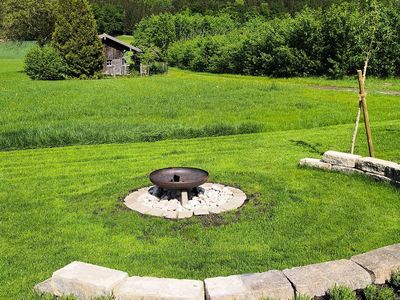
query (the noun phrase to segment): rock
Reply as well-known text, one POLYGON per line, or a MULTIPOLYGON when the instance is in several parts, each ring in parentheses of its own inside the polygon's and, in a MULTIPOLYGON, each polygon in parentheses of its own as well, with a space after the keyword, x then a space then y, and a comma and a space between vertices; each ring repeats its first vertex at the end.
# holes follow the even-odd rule
POLYGON ((207 215, 209 214, 209 210, 206 208, 199 208, 194 210, 194 215, 198 216, 207 215))
POLYGON ((352 154, 334 151, 328 151, 324 153, 322 160, 323 162, 328 163, 334 165, 338 165, 343 167, 354 168, 356 164, 357 159, 361 159, 361 156, 352 154))
POLYGON ((173 201, 175 200, 170 200, 168 206, 167 205, 167 210, 174 211, 176 211, 180 205, 180 204, 177 200, 173 201))
POLYGON ((220 209, 222 208, 216 207, 211 207, 209 210, 210 213, 213 214, 219 214, 223 212, 225 210, 220 209))
POLYGON ((230 188, 226 187, 224 187, 222 191, 224 193, 228 195, 233 195, 233 193, 230 188))
POLYGON ((214 184, 210 187, 214 190, 219 191, 223 191, 223 190, 225 186, 220 184, 214 184))
POLYGON ((183 210, 185 211, 182 211, 178 212, 178 217, 176 218, 181 219, 189 218, 193 216, 193 211, 183 210))
POLYGON ((295 287, 297 295, 305 295, 311 297, 321 297, 325 295, 327 291, 335 286, 335 285, 346 286, 353 290, 362 289, 372 283, 371 277, 367 271, 357 264, 349 260, 339 260, 322 263, 289 269, 284 270, 283 272, 295 287))
POLYGON ((395 168, 399 166, 399 165, 393 162, 374 158, 368 157, 364 157, 366 158, 361 158, 357 159, 356 165, 356 169, 357 168, 366 172, 373 173, 380 175, 385 175, 385 172, 386 168, 395 168))
POLYGON ((386 167, 384 172, 386 176, 390 178, 395 181, 400 181, 400 165, 396 164, 397 165, 388 166, 386 167))
POLYGON ((348 174, 365 174, 364 172, 358 169, 354 168, 352 168, 344 167, 336 165, 332 165, 331 170, 337 172, 348 174))
POLYGON ((391 278, 391 273, 400 269, 400 244, 393 245, 374 250, 363 254, 357 255, 350 259, 363 267, 371 273, 373 277, 373 282, 376 284, 383 284, 391 278))
POLYGON ((165 212, 161 209, 157 208, 153 208, 146 212, 147 215, 158 217, 162 217, 164 213, 165 212))
POLYGON ((142 214, 145 214, 152 209, 150 206, 143 204, 139 202, 135 202, 131 203, 125 203, 125 205, 129 208, 142 214))
POLYGON ((206 299, 209 300, 256 300, 264 298, 268 299, 285 300, 294 299, 294 291, 290 283, 281 271, 272 270, 268 272, 251 274, 237 275, 205 279, 206 299))
POLYGON ((34 291, 39 295, 52 295, 54 294, 52 286, 52 279, 50 278, 46 280, 36 285, 35 284, 34 291))
POLYGON ((199 187, 203 189, 205 189, 203 190, 210 189, 213 185, 213 183, 207 183, 209 182, 205 183, 199 187))
POLYGON ((149 189, 149 193, 154 196, 159 197, 161 196, 163 192, 162 188, 161 188, 157 186, 154 186, 149 189))
POLYGON ((128 195, 124 200, 124 202, 127 206, 140 201, 141 197, 145 196, 148 192, 148 191, 144 189, 141 189, 128 195))
POLYGON ((72 295, 76 297, 80 300, 85 300, 97 297, 104 297, 111 296, 114 288, 118 285, 123 283, 127 279, 128 274, 124 272, 81 262, 72 262, 72 263, 53 273, 52 280, 52 285, 53 291, 56 296, 65 296, 72 295))
POLYGON ((121 285, 115 289, 114 294, 116 300, 184 300, 204 300, 204 287, 202 281, 192 280, 165 279, 161 278, 141 277, 135 277, 137 276, 129 278, 121 285))
POLYGON ((228 202, 225 203, 221 205, 219 205, 219 208, 224 211, 228 211, 233 210, 238 208, 244 204, 245 199, 241 198, 234 198, 228 202))
POLYGON ((174 211, 165 211, 163 217, 164 217, 168 219, 177 219, 178 215, 178 212, 174 211))
POLYGON ((377 181, 382 182, 389 182, 391 181, 390 178, 388 178, 382 175, 377 174, 373 173, 367 172, 365 174, 377 181))
POLYGON ((305 158, 301 160, 300 161, 299 165, 305 167, 315 168, 317 169, 330 170, 331 168, 331 164, 323 162, 317 159, 309 158, 305 158))

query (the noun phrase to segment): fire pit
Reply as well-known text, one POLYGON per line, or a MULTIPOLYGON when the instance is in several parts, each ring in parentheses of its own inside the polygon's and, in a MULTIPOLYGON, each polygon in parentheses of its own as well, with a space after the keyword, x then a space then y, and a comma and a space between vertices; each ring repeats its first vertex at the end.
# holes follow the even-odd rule
POLYGON ((149 176, 152 183, 159 187, 163 189, 176 190, 180 191, 181 195, 181 204, 186 205, 188 201, 188 191, 205 183, 208 179, 209 175, 207 171, 201 169, 193 168, 188 168, 181 167, 177 168, 170 168, 160 169, 152 172, 149 176))
POLYGON ((173 219, 191 218, 194 215, 201 216, 199 215, 217 214, 236 209, 243 205, 247 197, 244 192, 236 188, 220 184, 212 183, 207 183, 209 175, 207 171, 195 168, 190 168, 178 167, 176 168, 167 168, 154 171, 149 175, 150 181, 155 185, 134 191, 125 198, 124 203, 130 209, 142 214, 173 219))

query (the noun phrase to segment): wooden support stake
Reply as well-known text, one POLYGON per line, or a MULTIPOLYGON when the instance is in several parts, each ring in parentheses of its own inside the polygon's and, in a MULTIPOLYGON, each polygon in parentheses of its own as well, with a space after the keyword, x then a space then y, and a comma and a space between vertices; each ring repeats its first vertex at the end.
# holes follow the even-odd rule
POLYGON ((363 72, 361 70, 357 70, 358 74, 359 90, 361 103, 364 117, 365 128, 367 136, 367 140, 368 144, 369 152, 370 157, 374 157, 374 149, 373 145, 372 136, 369 120, 369 116, 368 111, 366 99, 365 85, 365 81, 363 76, 363 72))

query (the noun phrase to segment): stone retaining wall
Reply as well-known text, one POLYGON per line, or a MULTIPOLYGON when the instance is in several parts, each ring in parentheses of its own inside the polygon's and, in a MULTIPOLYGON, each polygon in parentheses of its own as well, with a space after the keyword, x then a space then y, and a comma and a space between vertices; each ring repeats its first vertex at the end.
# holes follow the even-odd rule
POLYGON ((312 158, 306 158, 301 160, 299 164, 303 166, 326 170, 334 171, 349 174, 364 174, 378 181, 390 182, 394 186, 400 188, 400 165, 394 162, 368 157, 363 157, 356 155, 333 151, 326 151, 321 160, 312 158))
POLYGON ((400 270, 400 244, 396 244, 354 256, 350 260, 344 259, 288 269, 282 271, 274 270, 263 273, 236 275, 225 277, 208 278, 203 281, 195 280, 159 278, 147 277, 128 277, 127 273, 120 271, 80 262, 74 262, 53 273, 51 278, 35 286, 36 292, 40 294, 49 294, 57 296, 75 295, 78 299, 87 300, 95 297, 110 296, 118 300, 158 300, 205 300, 252 300, 261 299, 292 300, 298 295, 306 295, 310 297, 324 296, 328 290, 336 285, 347 286, 355 290, 362 289, 373 283, 382 284, 389 280, 392 272, 400 270))

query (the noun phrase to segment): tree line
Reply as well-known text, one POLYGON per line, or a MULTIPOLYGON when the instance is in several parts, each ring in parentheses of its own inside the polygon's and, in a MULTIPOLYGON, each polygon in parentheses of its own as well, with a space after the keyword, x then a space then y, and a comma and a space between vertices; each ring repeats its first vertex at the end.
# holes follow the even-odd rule
POLYGON ((200 35, 191 39, 180 39, 170 44, 166 52, 170 65, 177 66, 184 69, 218 73, 229 73, 281 77, 306 76, 328 76, 334 78, 355 74, 356 70, 362 68, 365 60, 369 58, 369 74, 384 77, 393 76, 400 76, 400 9, 399 0, 386 3, 371 0, 365 2, 361 5, 357 3, 345 2, 333 5, 326 9, 316 8, 317 9, 306 8, 293 15, 287 15, 268 20, 258 17, 251 19, 234 30, 230 30, 224 34, 216 34, 200 35))
MULTIPOLYGON (((292 14, 307 6, 312 7, 325 7, 344 0, 199 0, 195 1, 187 0, 90 0, 97 24, 98 32, 101 33, 105 32, 112 35, 125 34, 132 34, 135 27, 143 18, 167 12, 174 14, 184 11, 206 15, 213 15, 224 13, 231 15, 237 21, 244 22, 256 15, 261 15, 268 18, 273 18, 287 13, 292 14)), ((10 36, 25 40, 34 39, 38 36, 48 38, 52 28, 47 25, 54 25, 54 4, 57 0, 43 0, 39 1, 31 0, 1 0, 0 5, 0 32, 4 36, 10 36), (28 29, 27 31, 21 29, 28 29)), ((350 0, 354 1, 366 1, 364 0, 350 0)))

